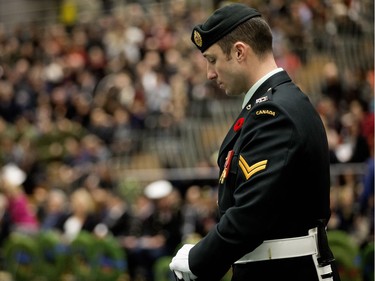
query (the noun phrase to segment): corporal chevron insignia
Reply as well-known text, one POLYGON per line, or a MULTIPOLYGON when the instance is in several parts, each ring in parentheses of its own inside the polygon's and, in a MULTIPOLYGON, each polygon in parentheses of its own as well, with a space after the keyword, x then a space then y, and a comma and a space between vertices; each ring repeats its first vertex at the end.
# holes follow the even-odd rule
POLYGON ((239 166, 241 169, 247 180, 256 173, 262 170, 266 169, 267 164, 268 160, 266 160, 260 161, 250 166, 248 164, 241 154, 239 160, 239 166))

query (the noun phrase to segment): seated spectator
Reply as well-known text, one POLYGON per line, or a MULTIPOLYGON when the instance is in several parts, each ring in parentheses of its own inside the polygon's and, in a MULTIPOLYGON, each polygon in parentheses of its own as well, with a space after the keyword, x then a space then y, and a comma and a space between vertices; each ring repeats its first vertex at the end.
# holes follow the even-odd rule
POLYGON ((132 226, 132 234, 121 241, 127 252, 130 274, 131 278, 144 278, 148 281, 154 281, 153 270, 154 262, 161 257, 173 254, 177 246, 181 241, 181 234, 182 218, 178 207, 179 201, 178 196, 170 182, 162 180, 151 183, 145 189, 145 194, 140 196, 137 200, 137 205, 135 209, 135 219, 132 226))
POLYGON ((70 213, 65 220, 62 225, 62 229, 63 235, 67 242, 72 242, 82 230, 92 232, 99 221, 94 216, 95 207, 93 199, 90 193, 84 188, 79 188, 73 192, 70 196, 70 213))
POLYGON ((369 147, 367 141, 363 135, 361 135, 360 126, 359 122, 353 114, 354 113, 347 113, 342 116, 342 121, 343 127, 340 132, 340 142, 337 146, 335 150, 335 157, 337 158, 332 161, 334 163, 362 163, 367 161, 370 156, 370 152, 369 147))
POLYGON ((42 212, 41 223, 41 230, 57 230, 62 228, 62 224, 68 215, 67 212, 68 203, 66 193, 61 190, 57 189, 53 189, 48 192, 47 199, 45 203, 44 207, 41 212, 42 212))
POLYGON ((28 198, 26 194, 23 189, 22 185, 26 178, 25 172, 20 169, 17 165, 11 163, 4 166, 1 171, 1 186, 2 190, 7 198, 8 203, 7 205, 7 209, 9 213, 11 222, 11 231, 13 231, 31 234, 35 234, 39 229, 39 224, 37 219, 35 210, 32 209, 28 198))
POLYGON ((8 237, 10 233, 11 221, 9 212, 7 208, 7 203, 8 205, 7 199, 4 194, 0 193, 0 247, 1 247, 3 243, 8 237))
POLYGON ((183 234, 182 238, 187 240, 194 239, 205 236, 209 231, 217 222, 216 203, 215 198, 212 198, 212 194, 208 194, 207 190, 201 187, 196 185, 192 185, 187 189, 185 197, 185 201, 182 207, 183 221, 182 234, 183 234))
POLYGON ((116 237, 125 237, 129 234, 132 221, 132 213, 130 207, 121 196, 112 190, 108 190, 102 189, 104 197, 104 205, 103 215, 99 224, 95 228, 95 233, 100 236, 104 235, 108 233, 116 237))
POLYGON ((366 104, 364 101, 357 99, 352 101, 351 101, 349 105, 349 111, 354 117, 358 121, 360 133, 360 135, 364 137, 370 150, 370 154, 373 154, 374 142, 374 112, 369 111, 370 104, 366 104))

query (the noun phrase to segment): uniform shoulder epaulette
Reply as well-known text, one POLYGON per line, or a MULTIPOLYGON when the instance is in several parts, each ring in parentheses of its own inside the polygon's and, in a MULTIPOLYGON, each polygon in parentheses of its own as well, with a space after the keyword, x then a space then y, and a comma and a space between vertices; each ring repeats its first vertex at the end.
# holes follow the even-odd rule
POLYGON ((272 92, 272 88, 269 88, 265 94, 257 99, 255 101, 252 114, 254 118, 265 117, 275 117, 278 115, 278 111, 276 109, 272 104, 267 105, 268 103, 266 102, 272 101, 273 96, 272 92))

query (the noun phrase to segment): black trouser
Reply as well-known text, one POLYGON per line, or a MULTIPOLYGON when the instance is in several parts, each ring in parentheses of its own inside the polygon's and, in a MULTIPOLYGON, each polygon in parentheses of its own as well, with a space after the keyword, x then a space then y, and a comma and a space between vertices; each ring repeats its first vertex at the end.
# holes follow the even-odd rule
MULTIPOLYGON (((311 256, 294 258, 282 259, 254 262, 243 264, 237 264, 233 265, 233 272, 232 281, 276 281, 280 280, 291 281, 318 281, 317 272, 311 256)), ((334 281, 339 281, 340 279, 334 264, 332 268, 334 275, 334 281)))

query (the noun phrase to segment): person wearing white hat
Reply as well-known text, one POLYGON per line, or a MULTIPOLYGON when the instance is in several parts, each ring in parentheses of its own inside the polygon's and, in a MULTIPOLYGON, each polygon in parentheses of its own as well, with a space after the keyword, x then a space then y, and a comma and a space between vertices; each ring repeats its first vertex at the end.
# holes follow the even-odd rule
POLYGON ((1 185, 1 190, 7 198, 8 203, 7 208, 10 215, 11 225, 12 231, 27 233, 34 233, 38 231, 39 225, 36 215, 30 204, 29 199, 23 189, 22 185, 26 179, 27 176, 25 172, 19 168, 16 164, 10 163, 2 167, 0 175, 1 185))
POLYGON ((179 208, 177 208, 179 201, 179 196, 178 192, 173 186, 171 182, 164 180, 157 180, 144 187, 143 194, 137 199, 134 211, 135 217, 135 222, 132 227, 131 235, 125 238, 123 241, 127 254, 131 278, 136 278, 140 275, 148 281, 154 280, 153 266, 156 260, 163 256, 169 256, 173 255, 176 248, 181 243, 182 216, 179 208))

